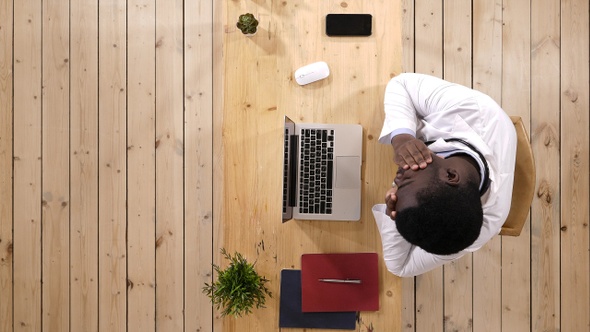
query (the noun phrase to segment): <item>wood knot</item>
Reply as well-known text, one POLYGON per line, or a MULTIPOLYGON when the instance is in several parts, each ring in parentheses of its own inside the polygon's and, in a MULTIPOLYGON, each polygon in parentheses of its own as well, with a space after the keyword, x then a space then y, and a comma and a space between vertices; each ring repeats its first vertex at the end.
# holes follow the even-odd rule
POLYGON ((580 168, 582 164, 580 147, 579 146, 575 146, 574 149, 574 151, 572 163, 574 166, 574 168, 580 168))
POLYGON ((543 203, 547 204, 547 205, 552 203, 552 191, 549 184, 545 181, 543 181, 539 186, 539 188, 537 192, 537 196, 543 203))
POLYGON ((563 232, 566 232, 567 230, 567 226, 563 226, 559 229, 563 232))
POLYGON ((540 135, 541 135, 543 144, 545 147, 549 147, 553 146, 558 145, 558 139, 559 135, 557 133, 554 126, 550 124, 545 122, 545 123, 540 124, 536 131, 535 132, 535 136, 540 135))
POLYGON ((564 93, 565 96, 573 103, 577 102, 578 98, 578 93, 575 91, 571 89, 567 89, 564 93))
POLYGON ((163 236, 161 236, 157 238, 155 245, 156 248, 160 247, 164 240, 163 236))

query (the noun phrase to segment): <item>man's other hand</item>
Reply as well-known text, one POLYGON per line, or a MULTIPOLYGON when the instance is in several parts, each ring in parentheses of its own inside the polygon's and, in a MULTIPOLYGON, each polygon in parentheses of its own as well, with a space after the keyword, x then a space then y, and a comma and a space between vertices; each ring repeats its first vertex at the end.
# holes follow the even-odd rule
POLYGON ((428 164, 432 162, 432 157, 431 152, 425 144, 424 142, 408 134, 400 134, 393 137, 391 141, 394 151, 394 161, 400 168, 416 170, 426 168, 428 164))
POLYGON ((396 215, 397 189, 397 185, 393 184, 392 188, 388 190, 385 198, 386 208, 386 212, 389 217, 393 220, 395 220, 396 215))

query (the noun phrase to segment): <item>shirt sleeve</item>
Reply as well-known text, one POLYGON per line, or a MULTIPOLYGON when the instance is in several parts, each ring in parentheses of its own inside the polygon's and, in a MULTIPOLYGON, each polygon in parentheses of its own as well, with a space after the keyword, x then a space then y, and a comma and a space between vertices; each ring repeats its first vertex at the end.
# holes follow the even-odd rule
POLYGON ((406 133, 415 136, 416 134, 418 120, 415 105, 405 83, 404 76, 409 74, 402 74, 395 77, 388 83, 385 92, 384 103, 385 121, 380 135, 379 142, 385 144, 389 144, 394 136, 401 133, 406 133))
POLYGON ((384 105, 385 119, 379 139, 379 143, 388 144, 394 136, 403 133, 409 133, 415 137, 420 128, 422 119, 429 119, 451 118, 460 113, 470 112, 477 109, 477 103, 473 102, 473 98, 477 93, 472 89, 431 76, 412 73, 403 73, 391 79, 387 85, 384 98, 384 105))
POLYGON ((463 256, 466 252, 462 252, 452 255, 433 255, 416 246, 406 241, 397 230, 395 222, 384 212, 386 208, 385 204, 378 204, 373 207, 372 211, 378 228, 381 235, 383 250, 383 258, 389 272, 401 277, 409 277, 419 275, 431 270, 457 258, 463 256))

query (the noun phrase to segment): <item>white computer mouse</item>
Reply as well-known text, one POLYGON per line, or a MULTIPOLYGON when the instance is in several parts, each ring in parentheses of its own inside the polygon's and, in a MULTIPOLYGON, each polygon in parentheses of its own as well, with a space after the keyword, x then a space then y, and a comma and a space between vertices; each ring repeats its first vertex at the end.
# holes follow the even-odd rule
POLYGON ((294 75, 296 82, 300 85, 305 85, 325 78, 329 76, 330 72, 329 68, 326 62, 320 61, 313 63, 309 64, 300 68, 295 71, 294 75))

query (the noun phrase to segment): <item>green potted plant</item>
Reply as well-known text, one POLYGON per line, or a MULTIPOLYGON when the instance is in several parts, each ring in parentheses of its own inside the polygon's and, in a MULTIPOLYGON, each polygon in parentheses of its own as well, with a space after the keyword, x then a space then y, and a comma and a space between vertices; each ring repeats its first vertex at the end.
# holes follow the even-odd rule
POLYGON ((217 279, 210 284, 206 282, 203 291, 210 299, 217 310, 222 309, 221 316, 229 315, 239 317, 245 314, 249 314, 254 307, 259 308, 265 308, 266 295, 273 297, 266 284, 269 280, 264 277, 259 275, 255 269, 255 263, 249 263, 241 254, 236 252, 233 256, 228 253, 223 247, 220 251, 224 258, 228 260, 229 264, 225 269, 221 269, 218 265, 213 264, 213 268, 217 275, 217 279))
POLYGON ((249 13, 247 13, 239 16, 238 21, 235 25, 241 30, 243 34, 248 35, 254 35, 257 31, 257 27, 259 23, 258 21, 253 14, 249 13))

